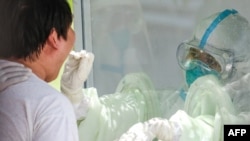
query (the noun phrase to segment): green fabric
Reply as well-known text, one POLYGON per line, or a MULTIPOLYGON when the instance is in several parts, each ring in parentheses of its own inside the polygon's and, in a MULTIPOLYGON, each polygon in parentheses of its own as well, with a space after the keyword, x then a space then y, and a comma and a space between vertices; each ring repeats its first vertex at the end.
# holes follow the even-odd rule
POLYGON ((211 75, 207 75, 199 78, 192 84, 187 94, 187 98, 185 104, 184 109, 186 113, 180 112, 171 117, 173 119, 178 119, 178 122, 182 124, 182 135, 180 140, 183 141, 189 140, 196 141, 204 140, 205 141, 219 141, 223 140, 223 125, 227 122, 222 120, 224 116, 225 117, 230 117, 227 115, 225 115, 220 111, 224 109, 234 116, 235 112, 230 96, 224 90, 220 82, 215 76, 211 75))
POLYGON ((99 98, 95 88, 89 88, 84 90, 85 95, 90 98, 91 104, 89 111, 85 120, 81 121, 79 125, 79 131, 80 141, 112 141, 117 138, 121 136, 121 134, 128 130, 132 125, 140 121, 145 121, 153 117, 159 116, 160 111, 158 98, 153 88, 151 81, 145 74, 141 73, 134 73, 126 76, 122 79, 117 88, 117 90, 114 94, 110 94, 100 97, 99 98))

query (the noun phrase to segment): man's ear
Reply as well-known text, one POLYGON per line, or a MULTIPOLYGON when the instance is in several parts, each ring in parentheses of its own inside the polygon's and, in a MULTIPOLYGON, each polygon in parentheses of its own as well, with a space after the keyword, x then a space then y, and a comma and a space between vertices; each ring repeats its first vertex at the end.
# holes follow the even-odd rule
POLYGON ((52 47, 56 49, 59 47, 58 43, 59 45, 59 40, 58 35, 55 29, 53 28, 50 33, 48 38, 47 43, 52 47))

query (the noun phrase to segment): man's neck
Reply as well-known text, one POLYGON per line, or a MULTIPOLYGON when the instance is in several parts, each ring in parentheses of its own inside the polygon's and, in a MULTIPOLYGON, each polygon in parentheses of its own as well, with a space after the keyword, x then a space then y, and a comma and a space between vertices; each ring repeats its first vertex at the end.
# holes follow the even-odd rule
POLYGON ((27 59, 26 60, 22 59, 9 59, 7 60, 23 64, 26 67, 31 69, 33 73, 39 77, 41 79, 45 81, 46 81, 46 66, 44 66, 41 62, 40 64, 39 60, 31 61, 27 59))

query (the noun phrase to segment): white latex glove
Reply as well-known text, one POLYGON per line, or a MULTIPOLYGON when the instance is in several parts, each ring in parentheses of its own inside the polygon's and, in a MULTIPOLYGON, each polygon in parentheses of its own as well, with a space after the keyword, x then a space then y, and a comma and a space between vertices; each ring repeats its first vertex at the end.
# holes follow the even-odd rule
POLYGON ((157 118, 153 118, 143 123, 138 123, 134 125, 124 134, 116 141, 151 141, 156 138, 162 141, 178 141, 180 137, 181 131, 180 126, 178 123, 169 121, 166 119, 157 118))
POLYGON ((61 92, 67 96, 73 104, 77 105, 78 104, 82 102, 84 96, 82 91, 85 80, 86 81, 89 74, 92 68, 93 63, 94 59, 94 55, 90 52, 86 52, 85 50, 81 50, 80 52, 71 51, 66 62, 63 74, 62 73, 61 84, 61 92))
POLYGON ((114 141, 152 141, 154 139, 155 135, 153 135, 153 133, 144 129, 144 126, 146 126, 142 123, 138 123, 134 125, 118 139, 114 141))
POLYGON ((10 86, 17 83, 27 80, 29 75, 30 75, 31 70, 27 68, 24 67, 24 65, 17 63, 8 61, 0 60, 0 91, 1 91, 10 86))

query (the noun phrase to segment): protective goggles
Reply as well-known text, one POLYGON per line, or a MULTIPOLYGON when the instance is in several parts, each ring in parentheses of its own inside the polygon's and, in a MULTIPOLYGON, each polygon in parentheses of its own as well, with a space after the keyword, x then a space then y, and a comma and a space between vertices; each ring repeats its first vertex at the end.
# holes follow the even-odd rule
POLYGON ((233 53, 229 51, 225 50, 221 50, 209 45, 205 45, 202 49, 198 47, 198 45, 199 41, 193 40, 192 41, 186 42, 181 43, 178 47, 176 56, 179 64, 182 69, 187 70, 193 69, 194 67, 201 64, 201 63, 198 62, 202 62, 203 66, 201 67, 205 67, 208 69, 212 69, 218 72, 221 76, 221 78, 226 78, 231 74, 233 65, 233 53))

